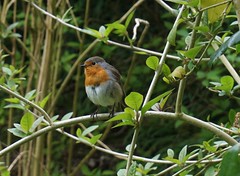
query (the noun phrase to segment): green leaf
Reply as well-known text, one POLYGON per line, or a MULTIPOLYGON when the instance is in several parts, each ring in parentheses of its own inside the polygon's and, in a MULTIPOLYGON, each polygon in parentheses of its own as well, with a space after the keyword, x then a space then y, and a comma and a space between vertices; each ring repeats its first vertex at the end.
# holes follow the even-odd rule
POLYGON ((24 106, 20 104, 10 104, 3 107, 6 108, 14 108, 18 109, 25 110, 24 106))
POLYGON ((12 76, 13 73, 12 73, 11 69, 10 69, 6 67, 2 67, 2 69, 3 73, 8 74, 6 75, 12 76))
POLYGON ((152 106, 163 98, 171 94, 173 90, 174 89, 171 90, 166 92, 158 96, 147 103, 145 105, 142 109, 141 112, 143 116, 152 106))
POLYGON ((172 149, 168 149, 167 152, 168 157, 169 157, 173 158, 174 156, 174 151, 172 149))
POLYGON ((128 172, 127 176, 136 176, 136 171, 137 165, 136 161, 133 161, 128 171, 128 172))
POLYGON ((130 114, 132 118, 136 115, 135 114, 134 110, 128 107, 126 107, 125 109, 124 107, 124 112, 130 114))
POLYGON ((231 125, 233 125, 234 121, 235 121, 235 117, 237 112, 233 109, 230 109, 229 113, 228 114, 228 118, 231 125))
POLYGON ((134 16, 135 10, 131 12, 127 18, 125 22, 125 27, 127 28, 128 27, 130 22, 133 17, 134 16))
MULTIPOLYGON (((153 163, 149 162, 145 164, 147 165, 144 166, 144 170, 152 169, 150 168, 155 164, 153 163)), ((154 160, 158 160, 160 156, 160 154, 157 155, 152 158, 154 160)))
POLYGON ((240 31, 237 32, 233 35, 225 42, 223 43, 213 55, 211 55, 210 59, 209 64, 211 64, 217 60, 219 56, 220 56, 225 53, 225 52, 228 48, 229 47, 230 47, 240 42, 240 31))
POLYGON ((94 143, 95 145, 97 141, 101 138, 102 134, 97 134, 99 135, 96 135, 92 137, 91 138, 89 141, 90 143, 94 145, 94 143))
POLYGON ((171 71, 168 65, 164 63, 163 66, 162 71, 164 76, 169 76, 171 73, 171 71))
MULTIPOLYGON (((225 3, 225 4, 214 7, 207 10, 208 15, 208 19, 209 23, 213 23, 217 21, 222 17, 224 12, 226 12, 226 14, 230 11, 231 7, 232 6, 227 4, 229 3, 225 3), (228 7, 227 11, 225 11, 227 7, 228 7)), ((201 8, 202 8, 208 7, 225 1, 227 0, 201 0, 201 8)))
POLYGON ((187 58, 194 59, 195 59, 195 58, 199 52, 202 48, 204 46, 197 46, 195 47, 190 49, 186 51, 178 50, 178 52, 187 58))
POLYGON ((7 99, 3 99, 6 101, 12 103, 20 103, 20 100, 16 98, 5 98, 7 99))
MULTIPOLYGON (((73 7, 69 7, 71 8, 68 8, 66 12, 63 14, 62 19, 65 20, 69 12, 71 11, 73 7)), ((65 21, 65 22, 66 22, 67 21, 65 21)))
POLYGON ((121 120, 132 120, 132 115, 128 113, 124 113, 126 112, 119 114, 116 116, 108 120, 107 122, 111 122, 121 120))
POLYGON ((33 91, 28 92, 25 96, 26 99, 31 100, 32 99, 34 94, 35 94, 36 90, 31 90, 33 91))
POLYGON ((56 115, 52 117, 51 120, 53 122, 57 120, 59 116, 60 115, 56 115))
POLYGON ((82 135, 82 131, 79 127, 76 132, 76 135, 79 137, 83 136, 82 135))
POLYGON ((20 124, 25 133, 28 133, 30 129, 33 124, 35 119, 33 115, 31 113, 27 112, 28 113, 25 113, 21 119, 20 124))
POLYGON ((140 106, 142 105, 143 99, 143 95, 142 95, 139 93, 135 92, 131 92, 125 99, 125 101, 126 105, 135 110, 139 110, 140 106))
POLYGON ((49 99, 51 95, 51 93, 47 95, 44 99, 39 102, 39 106, 42 108, 44 108, 49 99))
POLYGON ((126 169, 120 169, 119 171, 118 169, 117 176, 125 176, 126 174, 126 169))
POLYGON ((74 112, 70 112, 66 114, 65 114, 61 120, 61 121, 70 119, 72 117, 73 113, 74 112))
POLYGON ((177 25, 173 26, 173 27, 170 32, 167 38, 167 40, 171 45, 175 46, 176 35, 177 29, 177 25))
POLYGON ((218 87, 218 89, 223 90, 227 92, 230 92, 232 89, 234 85, 234 79, 230 76, 224 76, 222 77, 221 78, 221 82, 222 86, 218 87))
POLYGON ((189 3, 187 1, 181 0, 165 0, 171 2, 178 4, 187 5, 189 3))
POLYGON ((187 155, 187 145, 185 145, 180 152, 178 158, 181 163, 183 163, 186 155, 187 155))
POLYGON ((30 133, 34 132, 36 128, 40 125, 44 118, 42 115, 41 117, 40 117, 35 121, 34 122, 29 130, 30 133))
POLYGON ((20 131, 16 128, 12 128, 8 129, 9 132, 18 137, 22 138, 28 136, 26 134, 21 131, 20 131))
POLYGON ((186 74, 185 70, 182 66, 178 66, 178 68, 177 66, 171 74, 172 77, 182 79, 185 75, 186 74))
POLYGON ((179 165, 181 165, 181 162, 177 159, 175 159, 171 157, 166 157, 163 159, 170 161, 179 165))
POLYGON ((86 29, 81 30, 83 31, 83 32, 92 36, 99 39, 100 37, 101 39, 101 35, 100 32, 94 29, 88 28, 86 29))
POLYGON ((124 126, 134 126, 136 125, 132 122, 134 121, 123 121, 125 122, 121 122, 114 126, 112 127, 114 128, 124 126))
POLYGON ((156 71, 158 67, 159 61, 158 57, 154 56, 149 56, 151 57, 148 57, 146 61, 146 65, 150 68, 156 71))
POLYGON ((19 23, 17 22, 16 22, 12 24, 7 27, 7 30, 10 31, 16 28, 19 23))
POLYGON ((92 126, 91 126, 87 128, 82 132, 82 136, 85 136, 93 131, 99 127, 98 125, 94 125, 92 126))
POLYGON ((224 156, 220 167, 219 176, 239 176, 240 174, 240 159, 239 155, 240 151, 240 144, 235 144, 229 151, 228 150, 224 156))
POLYGON ((218 147, 212 146, 208 143, 210 142, 204 141, 203 144, 204 148, 208 151, 214 153, 212 152, 216 152, 217 148, 218 147))
POLYGON ((14 127, 20 131, 24 132, 20 124, 16 123, 12 124, 14 125, 14 127))

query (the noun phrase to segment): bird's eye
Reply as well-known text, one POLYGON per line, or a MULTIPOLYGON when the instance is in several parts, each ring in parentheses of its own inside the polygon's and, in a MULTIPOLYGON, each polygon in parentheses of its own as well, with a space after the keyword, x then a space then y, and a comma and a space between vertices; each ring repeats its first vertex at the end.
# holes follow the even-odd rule
POLYGON ((97 62, 92 62, 92 65, 95 65, 96 63, 97 62))

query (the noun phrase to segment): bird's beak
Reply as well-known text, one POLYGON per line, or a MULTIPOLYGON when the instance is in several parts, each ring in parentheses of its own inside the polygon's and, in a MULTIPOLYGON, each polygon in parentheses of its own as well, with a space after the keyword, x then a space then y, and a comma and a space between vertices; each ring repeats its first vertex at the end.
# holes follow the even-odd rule
POLYGON ((85 64, 82 64, 81 67, 85 67, 85 64))

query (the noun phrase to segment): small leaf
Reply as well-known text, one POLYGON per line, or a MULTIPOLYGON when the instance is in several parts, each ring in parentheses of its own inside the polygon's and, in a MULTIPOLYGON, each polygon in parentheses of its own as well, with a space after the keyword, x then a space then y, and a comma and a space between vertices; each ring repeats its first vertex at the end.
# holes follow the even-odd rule
POLYGON ((10 104, 3 107, 6 108, 14 108, 18 109, 25 110, 24 106, 20 104, 10 104))
POLYGON ((97 141, 101 138, 102 134, 97 134, 99 135, 96 135, 92 137, 91 138, 89 141, 91 144, 95 145, 97 141))
POLYGON ((16 123, 12 124, 14 125, 14 127, 20 131, 24 132, 20 124, 16 123))
POLYGON ((7 27, 7 30, 10 31, 16 28, 19 23, 17 22, 16 22, 12 24, 7 27))
POLYGON ((31 90, 33 91, 28 92, 25 96, 26 99, 31 100, 32 99, 34 94, 35 94, 36 90, 31 90))
POLYGON ((158 67, 159 61, 158 57, 154 56, 149 56, 151 57, 148 57, 146 61, 146 65, 150 68, 156 71, 158 67))
POLYGON ((190 49, 186 51, 182 51, 178 50, 178 52, 187 58, 194 59, 195 59, 195 58, 199 52, 202 48, 204 46, 197 46, 195 47, 190 49))
POLYGON ((176 34, 177 29, 177 25, 173 26, 173 27, 170 32, 167 38, 167 40, 171 45, 175 46, 176 34))
POLYGON ((20 124, 25 133, 28 133, 30 129, 33 124, 35 119, 33 115, 31 113, 27 112, 28 113, 25 113, 21 119, 20 124))
POLYGON ((40 125, 44 118, 42 115, 41 117, 40 117, 35 121, 34 122, 29 130, 30 133, 34 132, 36 128, 40 125))
POLYGON ((93 131, 99 127, 98 125, 94 125, 92 126, 91 126, 87 128, 82 132, 82 136, 85 136, 93 131))
POLYGON ((17 103, 15 104, 20 103, 20 100, 16 98, 8 98, 4 99, 4 100, 11 103, 17 103))
MULTIPOLYGON (((207 14, 209 22, 212 23, 216 22, 220 18, 222 17, 224 12, 227 14, 230 10, 231 9, 231 5, 228 4, 228 3, 224 3, 226 4, 219 5, 215 7, 211 8, 207 10, 208 16, 207 14), (226 11, 227 6, 228 8, 226 11)), ((224 2, 226 0, 201 0, 201 8, 209 7, 210 6, 214 5, 218 3, 224 2)))
POLYGON ((132 118, 136 115, 135 114, 134 110, 128 107, 126 107, 125 109, 124 107, 124 112, 130 114, 132 118))
POLYGON ((107 122, 111 122, 121 120, 132 120, 132 118, 131 114, 127 113, 122 113, 120 114, 119 114, 116 116, 108 120, 107 122))
MULTIPOLYGON (((130 152, 131 148, 131 144, 128 144, 125 148, 126 151, 129 152, 130 152)), ((134 149, 136 149, 137 145, 138 144, 135 144, 134 149)))
POLYGON ((22 138, 28 136, 26 134, 21 131, 17 130, 19 129, 13 128, 11 128, 7 130, 9 131, 9 132, 18 137, 22 138))
POLYGON ((52 117, 51 120, 53 122, 57 120, 59 116, 60 115, 56 115, 52 117))
POLYGON ((235 144, 229 151, 228 150, 224 156, 220 167, 219 176, 239 176, 240 170, 240 159, 239 155, 240 151, 240 146, 239 144, 235 144))
MULTIPOLYGON (((145 170, 150 169, 152 168, 150 167, 152 167, 154 163, 149 162, 147 163, 146 164, 144 168, 145 170)), ((158 160, 160 156, 160 154, 157 155, 152 158, 154 160, 158 160)))
POLYGON ((178 157, 179 161, 183 163, 184 161, 184 159, 187 154, 187 145, 185 145, 180 152, 178 157))
POLYGON ((222 95, 231 94, 231 91, 234 85, 234 79, 230 76, 223 76, 220 81, 221 83, 216 82, 212 82, 210 83, 216 86, 214 87, 212 88, 216 90, 221 90, 220 94, 222 95))
POLYGON ((118 169, 117 176, 126 176, 126 169, 120 169, 119 171, 118 169))
POLYGON ((82 131, 79 127, 76 132, 76 135, 79 137, 83 136, 82 135, 82 131))
POLYGON ((182 66, 178 66, 178 68, 177 66, 171 74, 171 76, 175 77, 176 78, 182 79, 185 75, 186 74, 185 70, 182 66))
POLYGON ((204 140, 203 145, 204 147, 207 151, 212 152, 212 153, 217 151, 217 147, 213 146, 210 145, 209 142, 205 141, 204 140))
POLYGON ((228 114, 228 118, 231 125, 233 125, 233 124, 235 120, 236 111, 234 109, 230 109, 229 113, 228 114))
POLYGON ((135 92, 131 92, 125 99, 125 101, 126 105, 135 110, 139 110, 140 106, 142 105, 143 99, 143 95, 142 95, 139 93, 135 92))
POLYGON ((164 63, 163 66, 162 71, 164 76, 169 76, 171 73, 171 71, 168 65, 164 63))
POLYGON ((170 161, 179 165, 181 165, 181 162, 179 160, 168 156, 169 157, 165 157, 164 159, 170 161))
POLYGON ((104 37, 106 29, 104 26, 100 26, 99 31, 99 32, 102 36, 103 37, 104 37))
POLYGON ((128 16, 125 23, 125 27, 127 28, 128 27, 130 22, 133 17, 134 16, 135 10, 131 12, 128 16))
POLYGON ((128 171, 128 172, 127 176, 136 176, 136 171, 137 165, 136 161, 133 161, 128 171))
POLYGON ((112 127, 114 128, 124 126, 134 126, 136 125, 132 122, 134 121, 123 121, 125 122, 121 122, 114 126, 112 127))
POLYGON ((101 36, 100 32, 94 29, 88 28, 86 29, 84 29, 81 31, 92 36, 96 38, 101 38, 101 36))
POLYGON ((171 94, 173 90, 174 89, 171 90, 166 92, 158 96, 147 103, 145 105, 142 109, 141 111, 143 116, 152 106, 163 98, 171 94))
POLYGON ((61 121, 70 119, 72 117, 73 113, 74 112, 70 112, 66 114, 65 114, 61 120, 61 121))
POLYGON ((229 47, 230 47, 240 42, 240 31, 237 32, 233 35, 225 42, 223 43, 213 55, 211 55, 210 59, 209 64, 211 64, 217 60, 219 56, 220 56, 225 53, 225 52, 228 48, 229 47))
POLYGON ((12 73, 11 69, 10 69, 6 67, 2 67, 2 69, 3 73, 8 74, 6 75, 12 76, 13 73, 12 73))
POLYGON ((172 149, 168 149, 167 152, 168 157, 169 157, 173 158, 174 156, 174 151, 172 149))
POLYGON ((51 93, 47 95, 44 99, 39 102, 39 106, 42 108, 44 108, 49 99, 51 95, 51 93))
POLYGON ((188 4, 188 2, 183 0, 165 0, 167 1, 179 4, 186 5, 188 4))

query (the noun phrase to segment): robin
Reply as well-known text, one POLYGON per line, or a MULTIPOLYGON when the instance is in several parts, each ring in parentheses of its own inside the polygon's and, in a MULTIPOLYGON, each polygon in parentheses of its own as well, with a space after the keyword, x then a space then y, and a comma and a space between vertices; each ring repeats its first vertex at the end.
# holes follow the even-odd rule
MULTIPOLYGON (((112 109, 109 115, 111 118, 114 114, 115 105, 121 102, 122 99, 124 94, 120 82, 120 78, 121 76, 118 70, 114 67, 108 63, 102 58, 98 56, 94 56, 86 60, 82 66, 84 67, 85 79, 85 89, 88 97, 96 106, 111 107, 112 105, 112 109)), ((93 116, 97 113, 98 109, 93 113, 93 116)))

